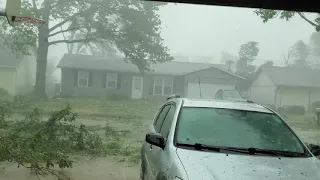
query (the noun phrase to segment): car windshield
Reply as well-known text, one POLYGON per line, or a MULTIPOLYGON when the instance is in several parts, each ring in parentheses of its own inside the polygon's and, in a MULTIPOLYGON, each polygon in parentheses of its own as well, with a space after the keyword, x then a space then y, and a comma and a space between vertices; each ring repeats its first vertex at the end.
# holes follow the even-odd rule
POLYGON ((247 148, 256 148, 268 150, 285 151, 300 153, 304 153, 304 147, 295 135, 281 119, 277 115, 273 114, 257 112, 228 109, 202 108, 194 107, 184 107, 181 111, 178 124, 176 138, 177 143, 188 144, 195 144, 197 143, 212 146, 247 148))

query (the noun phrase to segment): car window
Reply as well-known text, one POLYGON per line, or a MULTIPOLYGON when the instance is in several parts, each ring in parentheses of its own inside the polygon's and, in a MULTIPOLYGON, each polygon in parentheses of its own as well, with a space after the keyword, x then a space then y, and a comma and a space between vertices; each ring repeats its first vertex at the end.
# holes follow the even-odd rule
POLYGON ((221 99, 222 97, 222 91, 220 90, 216 93, 215 98, 217 99, 221 99))
POLYGON ((155 130, 156 132, 160 132, 161 127, 163 123, 164 119, 166 116, 170 108, 170 105, 165 105, 160 111, 155 122, 154 123, 155 130))
POLYGON ((303 153, 305 152, 302 144, 287 125, 276 115, 267 113, 242 111, 238 110, 206 108, 182 108, 177 129, 177 136, 176 140, 179 143, 183 143, 192 144, 199 143, 208 145, 229 147, 250 148, 256 148, 303 153))
POLYGON ((167 138, 171 127, 174 116, 176 109, 175 105, 171 105, 171 107, 166 117, 165 118, 165 119, 161 128, 160 134, 161 133, 165 139, 166 138, 167 138))

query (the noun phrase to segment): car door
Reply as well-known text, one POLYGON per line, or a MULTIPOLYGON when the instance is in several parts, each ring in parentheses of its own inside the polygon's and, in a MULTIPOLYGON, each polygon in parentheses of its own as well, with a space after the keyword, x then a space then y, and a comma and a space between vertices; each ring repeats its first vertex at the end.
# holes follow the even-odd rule
MULTIPOLYGON (((154 180, 163 179, 167 179, 164 177, 168 177, 167 173, 170 167, 171 167, 169 154, 169 150, 170 150, 167 145, 166 145, 164 149, 159 148, 154 146, 152 149, 151 153, 153 168, 153 176, 154 180)), ((160 129, 159 132, 164 138, 166 143, 167 143, 168 135, 169 135, 176 109, 176 107, 174 104, 170 104, 170 109, 165 117, 160 129)))
MULTIPOLYGON (((144 142, 143 149, 142 157, 143 159, 142 160, 144 164, 144 171, 145 179, 150 180, 154 179, 153 175, 154 173, 153 172, 155 168, 153 167, 156 160, 153 154, 152 150, 154 150, 154 146, 146 142, 144 142)), ((160 109, 152 125, 149 129, 149 132, 153 132, 153 133, 157 132, 159 133, 164 120, 167 114, 170 109, 170 104, 166 104, 161 108, 160 109)))

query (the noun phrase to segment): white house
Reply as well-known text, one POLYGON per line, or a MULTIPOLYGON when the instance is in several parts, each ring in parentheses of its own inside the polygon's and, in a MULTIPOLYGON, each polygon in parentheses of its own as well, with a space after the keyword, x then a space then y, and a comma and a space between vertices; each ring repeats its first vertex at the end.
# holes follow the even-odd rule
POLYGON ((0 88, 7 90, 10 94, 14 95, 18 94, 25 93, 32 90, 36 75, 36 60, 34 55, 26 56, 19 58, 9 50, 0 49, 0 88))
POLYGON ((252 83, 248 93, 251 99, 259 103, 275 106, 277 108, 286 105, 300 105, 304 106, 306 110, 311 110, 312 103, 316 101, 320 101, 320 70, 315 70, 299 68, 281 67, 272 67, 264 67, 259 70, 255 78, 252 83))

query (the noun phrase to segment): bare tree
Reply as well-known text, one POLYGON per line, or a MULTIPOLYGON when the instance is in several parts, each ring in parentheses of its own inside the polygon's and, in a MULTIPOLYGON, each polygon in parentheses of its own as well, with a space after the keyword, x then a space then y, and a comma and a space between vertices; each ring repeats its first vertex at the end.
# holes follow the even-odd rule
POLYGON ((286 56, 283 52, 282 54, 287 67, 290 67, 290 59, 292 55, 292 47, 289 47, 287 54, 286 56))

